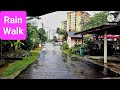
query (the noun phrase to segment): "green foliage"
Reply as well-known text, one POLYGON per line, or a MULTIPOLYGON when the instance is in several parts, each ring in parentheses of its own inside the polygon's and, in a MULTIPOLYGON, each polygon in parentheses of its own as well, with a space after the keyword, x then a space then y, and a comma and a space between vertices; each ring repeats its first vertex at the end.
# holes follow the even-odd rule
POLYGON ((85 39, 85 43, 84 47, 87 51, 88 54, 89 52, 89 54, 93 52, 94 43, 92 39, 87 38, 85 39))
POLYGON ((18 71, 22 71, 24 69, 29 65, 35 61, 36 61, 37 57, 38 57, 39 51, 41 49, 37 49, 30 51, 32 52, 32 56, 31 57, 27 57, 22 60, 13 62, 14 63, 10 63, 4 70, 0 75, 0 78, 5 77, 6 77, 13 74, 18 71))
POLYGON ((55 36, 53 37, 53 41, 57 42, 55 41, 57 41, 57 37, 55 36))
POLYGON ((58 33, 59 35, 63 35, 67 32, 66 31, 59 28, 58 27, 56 33, 58 33))
POLYGON ((87 42, 85 43, 88 49, 92 49, 94 46, 94 42, 91 40, 87 40, 89 41, 85 41, 87 42))
POLYGON ((27 36, 26 40, 23 40, 22 43, 24 43, 24 47, 22 44, 22 49, 29 50, 33 49, 37 46, 35 45, 38 44, 38 39, 40 41, 38 33, 36 32, 37 28, 37 27, 32 26, 29 22, 27 25, 27 36), (37 41, 37 42, 36 43, 36 41, 37 41))
POLYGON ((8 40, 4 40, 3 42, 2 40, 2 50, 3 52, 7 52, 17 50, 21 48, 21 44, 22 45, 24 46, 24 42, 23 44, 20 40, 11 40, 13 41, 8 40))
POLYGON ((69 49, 69 45, 65 42, 61 45, 61 49, 64 50, 69 49))
POLYGON ((16 50, 20 49, 20 45, 23 45, 24 47, 24 43, 23 43, 19 40, 18 39, 15 43, 14 41, 15 49, 16 50))
MULTIPOLYGON (((0 45, 0 47, 3 47, 2 48, 3 53, 4 52, 7 52, 11 50, 12 48, 11 49, 12 45, 12 42, 11 41, 3 40, 5 41, 1 40, 0 39, 0 44, 1 43, 3 44, 2 45, 2 46, 1 45, 1 44, 0 45)), ((1 49, 0 48, 0 51, 1 49)))
POLYGON ((68 35, 66 31, 64 32, 63 41, 67 41, 67 39, 68 35))
POLYGON ((92 39, 88 37, 84 37, 84 40, 85 44, 89 42, 90 41, 92 41, 92 39))
POLYGON ((59 28, 57 28, 56 33, 60 35, 61 35, 61 29, 59 28))
POLYGON ((57 28, 56 33, 60 35, 65 35, 63 37, 63 41, 66 41, 68 36, 66 31, 59 28, 57 28))
MULTIPOLYGON (((38 31, 36 26, 33 26, 29 23, 27 23, 27 39, 21 42, 24 43, 24 47, 22 44, 22 49, 29 50, 35 49, 41 41, 41 43, 42 43, 46 41, 47 39, 47 35, 44 29, 42 28, 41 27, 38 31)), ((39 16, 33 16, 35 17, 32 16, 30 17, 26 20, 39 19, 40 19, 39 16)))
POLYGON ((43 28, 39 28, 41 29, 35 31, 38 33, 40 40, 42 43, 46 41, 47 39, 47 35, 44 29, 43 28))
POLYGON ((38 19, 42 19, 38 17, 40 16, 28 16, 30 17, 26 19, 29 20, 38 19))
POLYGON ((37 27, 32 26, 29 22, 27 25, 27 39, 25 40, 19 41, 21 40, 14 40, 10 41, 8 40, 2 41, 2 50, 3 52, 7 52, 17 50, 21 48, 25 50, 29 50, 34 49, 39 42, 40 40, 38 33, 36 32, 37 28, 37 27), (33 41, 34 40, 36 41, 33 41))
POLYGON ((82 47, 82 45, 80 44, 75 44, 74 46, 69 49, 69 54, 80 54, 80 47, 82 47))
POLYGON ((107 20, 108 12, 103 12, 105 11, 97 13, 92 17, 91 17, 89 21, 85 23, 85 24, 82 29, 82 30, 86 30, 92 28, 100 26, 107 22, 107 20))
POLYGON ((31 50, 36 48, 40 42, 42 43, 46 41, 47 40, 47 36, 45 30, 42 28, 41 27, 38 31, 37 28, 38 27, 32 26, 29 22, 27 25, 27 39, 21 42, 25 43, 24 44, 24 47, 22 44, 22 48, 26 50, 31 50))

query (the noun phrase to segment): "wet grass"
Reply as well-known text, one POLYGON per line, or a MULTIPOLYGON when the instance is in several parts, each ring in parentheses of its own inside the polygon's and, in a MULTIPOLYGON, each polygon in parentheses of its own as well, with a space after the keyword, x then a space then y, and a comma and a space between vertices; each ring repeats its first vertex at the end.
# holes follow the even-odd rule
POLYGON ((69 49, 65 50, 62 51, 68 55, 69 53, 69 49))
POLYGON ((79 55, 75 54, 71 54, 69 53, 69 49, 65 50, 63 50, 63 52, 72 57, 82 57, 79 55))
POLYGON ((83 59, 84 58, 79 55, 75 54, 70 54, 68 48, 67 50, 63 50, 63 52, 72 58, 75 58, 73 59, 71 60, 73 61, 79 61, 83 59))
POLYGON ((14 62, 9 64, 8 67, 6 67, 0 75, 0 78, 7 77, 15 73, 15 72, 24 70, 25 68, 37 60, 39 53, 40 49, 34 49, 36 50, 31 50, 32 54, 32 56, 23 58, 23 60, 17 61, 14 62))

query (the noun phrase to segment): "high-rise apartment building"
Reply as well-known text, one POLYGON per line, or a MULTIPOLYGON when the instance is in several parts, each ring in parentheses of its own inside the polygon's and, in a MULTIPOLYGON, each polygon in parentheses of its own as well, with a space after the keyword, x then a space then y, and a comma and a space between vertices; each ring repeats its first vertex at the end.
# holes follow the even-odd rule
POLYGON ((67 31, 75 31, 76 32, 81 31, 81 30, 85 23, 86 22, 89 20, 90 14, 86 13, 88 12, 82 11, 74 11, 72 12, 68 12, 67 15, 67 31))
POLYGON ((61 29, 67 31, 67 21, 62 21, 61 24, 61 29))

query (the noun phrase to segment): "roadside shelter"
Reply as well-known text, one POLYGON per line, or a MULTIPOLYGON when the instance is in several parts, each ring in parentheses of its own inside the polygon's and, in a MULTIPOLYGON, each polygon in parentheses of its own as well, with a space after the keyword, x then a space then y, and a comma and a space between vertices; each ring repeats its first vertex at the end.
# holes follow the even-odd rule
POLYGON ((109 34, 116 35, 120 35, 120 22, 109 22, 107 23, 106 23, 100 26, 93 28, 83 31, 75 33, 75 35, 80 34, 83 36, 83 35, 90 34, 95 34, 99 36, 99 35, 103 35, 104 37, 104 63, 107 63, 107 35, 109 34))

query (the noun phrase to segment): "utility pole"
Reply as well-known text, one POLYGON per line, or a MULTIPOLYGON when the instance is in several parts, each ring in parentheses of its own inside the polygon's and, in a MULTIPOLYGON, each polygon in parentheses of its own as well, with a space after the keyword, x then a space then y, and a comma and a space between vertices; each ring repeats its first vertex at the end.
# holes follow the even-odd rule
POLYGON ((49 40, 50 38, 50 29, 49 31, 49 40))
MULTIPOLYGON (((42 31, 44 29, 44 24, 42 23, 42 31)), ((41 35, 41 46, 42 46, 42 35, 41 35)), ((42 33, 43 34, 43 33, 42 33)))
POLYGON ((42 28, 44 28, 44 24, 42 22, 42 28))

